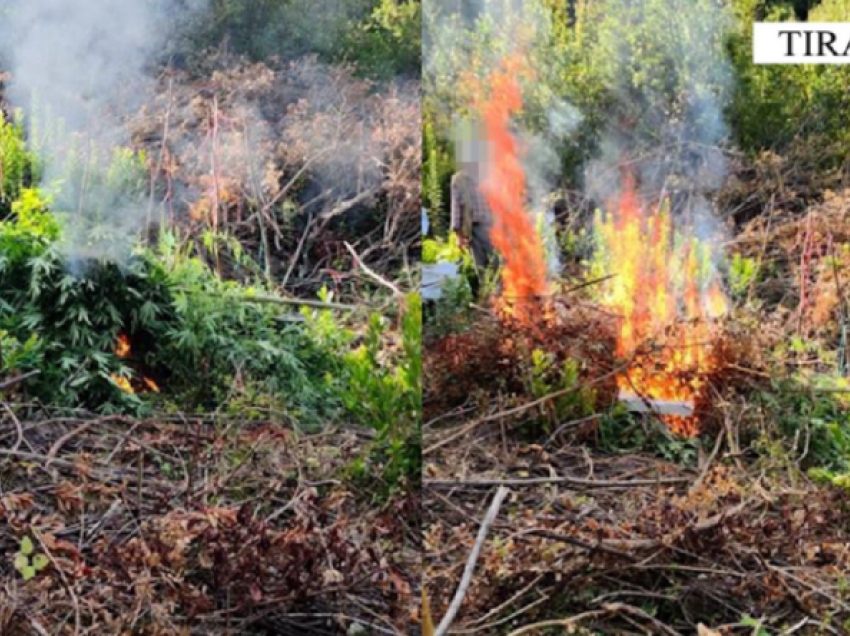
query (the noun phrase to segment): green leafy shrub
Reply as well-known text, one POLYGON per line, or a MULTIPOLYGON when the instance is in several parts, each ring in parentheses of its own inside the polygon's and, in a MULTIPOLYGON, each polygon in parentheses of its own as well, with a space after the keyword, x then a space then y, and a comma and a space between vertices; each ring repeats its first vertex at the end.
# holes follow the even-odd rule
POLYGON ((325 391, 325 376, 338 370, 339 350, 333 348, 344 343, 344 336, 331 335, 332 328, 326 324, 323 343, 312 339, 310 330, 288 316, 281 316, 281 308, 273 303, 252 302, 252 296, 272 296, 271 291, 261 286, 252 287, 219 278, 200 257, 191 255, 187 247, 181 248, 176 236, 167 233, 162 236, 155 256, 168 278, 173 299, 175 319, 166 330, 156 357, 158 363, 169 368, 174 380, 173 391, 183 392, 191 402, 216 404, 233 395, 234 390, 244 395, 250 384, 262 394, 280 397, 289 416, 297 417, 306 427, 316 426, 339 406, 325 391))
POLYGON ((170 318, 170 294, 164 274, 138 258, 123 269, 107 262, 91 261, 78 263, 78 272, 71 273, 58 248, 59 227, 36 192, 27 190, 13 207, 13 218, 0 222, 0 329, 17 342, 29 343, 29 355, 20 357, 15 363, 18 371, 40 370, 40 375, 27 385, 33 396, 59 406, 87 406, 104 410, 140 407, 138 398, 120 390, 112 380, 113 376, 131 376, 132 372, 114 352, 120 333, 134 339, 156 341, 164 335, 164 328, 170 318))
POLYGON ((147 158, 144 152, 137 152, 124 148, 114 148, 109 151, 90 149, 85 151, 77 145, 79 140, 69 140, 69 146, 61 161, 61 179, 46 186, 53 192, 52 210, 63 229, 61 238, 63 251, 72 259, 94 258, 119 262, 125 261, 137 245, 143 229, 144 219, 143 212, 150 184, 146 166, 147 158))
POLYGON ((12 203, 18 199, 22 190, 31 183, 36 163, 33 156, 27 151, 21 117, 10 122, 1 110, 0 113, 0 220, 10 213, 12 203))
POLYGON ((439 236, 445 235, 448 229, 449 219, 450 183, 451 177, 455 170, 451 152, 446 141, 438 133, 433 115, 426 107, 423 119, 423 153, 422 186, 423 204, 428 211, 429 222, 433 228, 433 234, 439 236))
POLYGON ((441 287, 441 297, 429 305, 426 312, 427 336, 431 338, 437 338, 464 331, 472 326, 474 318, 472 304, 474 300, 469 282, 465 274, 455 278, 444 281, 441 287))
POLYGON ((671 462, 686 466, 696 466, 702 442, 700 437, 684 438, 671 432, 669 426, 655 417, 638 416, 628 412, 624 405, 616 404, 611 411, 600 416, 597 429, 601 448, 612 453, 650 453, 671 462))
POLYGON ((760 391, 753 395, 753 402, 773 428, 761 432, 768 435, 757 435, 757 445, 769 444, 771 439, 782 440, 788 451, 800 461, 805 470, 818 469, 832 475, 837 475, 850 472, 850 411, 840 394, 819 393, 804 389, 790 380, 775 380, 770 390, 760 391))
POLYGON ((461 261, 469 261, 469 254, 464 251, 460 246, 456 235, 452 234, 445 240, 439 238, 435 239, 426 239, 423 241, 422 256, 422 262, 428 264, 434 264, 440 262, 446 262, 457 263, 461 261))
POLYGON ((547 402, 542 409, 541 416, 531 428, 530 433, 537 437, 540 433, 549 434, 558 424, 587 417, 595 413, 596 397, 594 390, 579 387, 577 391, 570 391, 580 385, 580 366, 576 360, 569 359, 559 364, 553 354, 535 348, 531 353, 530 363, 526 377, 526 389, 530 396, 538 400, 561 391, 569 391, 566 394, 547 402))
POLYGON ((29 370, 37 369, 43 363, 43 351, 40 340, 36 334, 32 334, 26 341, 22 342, 7 332, 0 330, 0 371, 4 374, 19 372, 24 369, 29 370))
POLYGON ((373 315, 366 333, 365 342, 355 351, 346 355, 344 362, 344 385, 339 387, 345 407, 359 423, 369 425, 379 433, 377 449, 387 455, 383 474, 386 481, 393 485, 403 476, 413 480, 418 476, 421 460, 418 442, 421 425, 422 356, 421 351, 422 332, 421 301, 418 294, 410 294, 407 299, 407 306, 402 316, 402 353, 394 365, 381 361, 382 353, 381 338, 386 328, 385 320, 381 316, 373 315))
MULTIPOLYGON (((405 478, 410 484, 418 478, 421 465, 421 402, 422 380, 422 304, 419 294, 411 293, 407 297, 400 319, 401 349, 388 356, 386 336, 389 325, 386 318, 377 314, 372 315, 359 347, 342 355, 338 366, 326 375, 327 394, 340 396, 344 414, 360 425, 369 427, 377 432, 372 455, 373 462, 380 466, 381 475, 389 486, 396 486, 405 478)), ((353 332, 342 329, 329 310, 310 310, 302 309, 313 339, 323 347, 329 347, 335 350, 350 349, 354 336, 353 332)), ((358 461, 353 468, 355 474, 368 473, 365 461, 358 461)))
POLYGON ((746 297, 749 290, 756 281, 759 271, 759 264, 757 260, 753 258, 743 257, 739 254, 735 254, 730 265, 729 272, 729 283, 733 296, 739 299, 746 297))
POLYGON ((42 373, 27 385, 33 396, 57 406, 93 408, 102 411, 138 411, 144 407, 141 397, 121 391, 113 377, 133 377, 135 372, 114 351, 120 333, 140 345, 134 359, 152 370, 161 370, 168 382, 168 391, 182 397, 185 405, 217 405, 236 393, 263 401, 266 394, 283 398, 288 414, 310 426, 338 405, 324 393, 324 371, 337 368, 339 354, 314 343, 300 324, 282 321, 277 306, 245 301, 258 290, 221 280, 202 259, 178 248, 176 237, 164 233, 156 252, 139 253, 124 268, 107 261, 82 261, 71 272, 59 248, 61 229, 35 191, 26 191, 14 207, 15 217, 0 224, 0 327, 9 342, 30 343, 29 355, 16 357, 15 368, 22 372, 37 369, 42 373))
POLYGON ((185 42, 180 45, 181 53, 200 59, 208 49, 226 46, 228 50, 255 60, 263 60, 277 56, 286 58, 306 54, 316 54, 326 60, 346 60, 356 63, 365 74, 376 77, 388 77, 401 73, 418 74, 421 64, 421 3, 416 0, 258 0, 249 3, 236 0, 214 0, 206 11, 200 13, 186 28, 185 42))
POLYGON ((400 74, 419 75, 421 68, 422 27, 421 4, 420 0, 379 0, 371 15, 346 34, 340 55, 357 63, 358 67, 371 76, 388 78, 400 74))

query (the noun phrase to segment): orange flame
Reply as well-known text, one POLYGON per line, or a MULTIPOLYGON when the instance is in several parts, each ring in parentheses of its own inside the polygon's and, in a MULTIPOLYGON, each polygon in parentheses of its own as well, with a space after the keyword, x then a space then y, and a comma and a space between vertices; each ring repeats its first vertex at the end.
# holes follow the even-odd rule
POLYGON ((525 172, 521 162, 521 150, 519 142, 510 130, 511 118, 523 109, 523 96, 520 79, 532 75, 521 55, 504 59, 502 66, 489 73, 486 87, 474 81, 476 100, 476 109, 482 117, 487 145, 487 170, 481 189, 493 218, 490 239, 503 260, 501 306, 505 313, 527 324, 531 319, 531 303, 547 294, 545 255, 542 241, 525 206, 527 188, 525 172))
POLYGON ((121 359, 126 359, 130 356, 131 352, 131 346, 129 338, 126 335, 122 334, 118 336, 118 341, 114 351, 117 356, 121 359))
MULTIPOLYGON (((713 270, 705 272, 704 261, 711 258, 710 245, 676 235, 665 202, 644 211, 638 197, 633 176, 625 174, 619 199, 608 206, 614 212, 597 220, 597 234, 610 271, 614 276, 607 285, 605 303, 621 317, 617 353, 622 358, 637 357, 631 369, 618 379, 621 391, 629 395, 637 394, 650 400, 680 401, 696 404, 703 392, 706 375, 715 368, 716 362, 712 354, 716 320, 728 311, 728 301, 713 270), (653 342, 662 346, 648 355, 637 355, 643 344, 653 342)), ((695 418, 667 418, 672 430, 690 436, 698 432, 695 418)))
MULTIPOLYGON (((119 334, 114 350, 115 355, 120 359, 125 360, 130 358, 132 352, 131 343, 129 337, 124 334, 119 334)), ((111 379, 121 390, 129 394, 135 394, 137 391, 130 379, 126 377, 116 374, 111 374, 111 379)), ((146 377, 141 377, 141 383, 151 392, 159 393, 160 389, 156 382, 146 377)))
POLYGON ((128 378, 115 374, 110 376, 113 381, 120 389, 126 393, 131 394, 135 394, 136 392, 128 378))

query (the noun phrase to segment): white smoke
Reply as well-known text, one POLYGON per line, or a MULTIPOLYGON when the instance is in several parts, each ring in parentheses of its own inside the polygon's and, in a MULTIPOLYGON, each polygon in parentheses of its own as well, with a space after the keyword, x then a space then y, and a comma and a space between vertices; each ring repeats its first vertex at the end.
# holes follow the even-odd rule
POLYGON ((726 160, 721 147, 729 135, 723 114, 732 90, 733 73, 726 49, 726 40, 733 18, 727 6, 718 0, 604 0, 602 12, 605 18, 592 52, 594 64, 601 68, 610 100, 608 117, 596 157, 586 167, 586 192, 601 204, 615 194, 619 179, 619 169, 628 164, 637 177, 643 193, 648 200, 670 191, 686 192, 695 209, 705 207, 707 197, 722 186, 727 172, 726 160))
POLYGON ((144 226, 147 216, 147 204, 135 187, 139 178, 128 155, 119 150, 130 142, 124 119, 149 98, 152 86, 150 69, 178 24, 206 6, 206 0, 10 0, 0 31, 0 58, 12 77, 5 98, 26 113, 31 141, 40 158, 43 184, 54 193, 54 207, 65 228, 64 249, 70 261, 89 258, 105 258, 120 260, 127 257, 132 239, 144 226), (91 235, 94 227, 102 234, 101 240, 91 235))

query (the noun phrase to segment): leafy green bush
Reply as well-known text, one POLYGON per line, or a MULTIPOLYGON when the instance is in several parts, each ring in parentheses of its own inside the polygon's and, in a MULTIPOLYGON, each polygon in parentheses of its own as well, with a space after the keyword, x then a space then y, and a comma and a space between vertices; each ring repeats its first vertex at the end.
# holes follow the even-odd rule
POLYGON ((21 117, 9 122, 1 110, 0 112, 0 220, 10 213, 12 203, 18 198, 23 188, 29 185, 32 180, 36 162, 27 149, 23 129, 21 117))
POLYGON ((577 389, 546 403, 542 410, 541 415, 530 427, 529 433, 537 438, 541 433, 549 435, 558 424, 587 417, 595 413, 596 395, 593 390, 586 388, 578 388, 580 383, 580 368, 577 361, 569 359, 559 365, 552 353, 536 349, 531 352, 531 357, 525 382, 527 391, 532 398, 540 399, 560 391, 577 389))
MULTIPOLYGON (((338 406, 323 388, 325 375, 337 371, 339 351, 332 348, 329 342, 316 342, 301 324, 281 316, 281 309, 273 303, 260 303, 250 300, 258 295, 269 296, 271 291, 262 287, 248 287, 218 278, 200 257, 192 256, 187 247, 181 247, 175 235, 164 233, 156 252, 151 255, 161 266, 168 278, 173 299, 175 319, 166 330, 156 356, 157 363, 169 368, 174 381, 171 391, 180 392, 191 402, 219 403, 252 385, 263 393, 279 397, 287 414, 298 419, 307 427, 316 426, 338 406)), ((334 340, 334 345, 343 345, 344 337, 334 340)))
POLYGON ((361 70, 371 76, 387 78, 400 74, 414 76, 420 74, 421 64, 422 28, 421 5, 420 0, 379 0, 370 17, 355 26, 347 33, 342 46, 341 56, 356 63, 361 70))
MULTIPOLYGON (((324 394, 324 373, 338 365, 338 356, 312 342, 300 324, 281 322, 277 307, 244 301, 256 290, 220 280, 201 259, 178 249, 175 236, 164 233, 157 250, 137 255, 123 268, 107 261, 82 261, 72 273, 59 248, 61 228, 35 191, 25 190, 13 209, 13 218, 0 223, 0 327, 11 350, 13 343, 29 343, 29 355, 15 357, 15 371, 39 370, 41 374, 27 385, 33 396, 57 406, 91 408, 103 411, 142 409, 141 397, 123 392, 112 379, 116 376, 130 377, 135 373, 114 352, 120 333, 141 345, 137 361, 168 376, 168 392, 182 396, 184 405, 219 404, 236 391, 260 390, 263 394, 283 397, 288 414, 310 426, 334 408, 334 401, 324 394)), ((6 357, 4 368, 12 364, 12 358, 6 357)))
POLYGON ((468 281, 465 276, 445 281, 441 289, 441 298, 433 303, 426 314, 427 330, 427 336, 431 338, 439 338, 465 331, 473 326, 475 316, 471 305, 473 301, 472 292, 468 281))
POLYGON ((62 237, 63 251, 72 259, 96 258, 122 262, 132 253, 139 240, 145 219, 144 207, 150 185, 146 164, 147 158, 144 152, 136 152, 126 148, 84 150, 78 146, 79 141, 70 139, 64 156, 59 159, 60 179, 45 186, 53 193, 52 211, 63 228, 62 237))
POLYGON ((0 330, 0 373, 7 374, 19 372, 23 369, 31 370, 39 368, 43 361, 43 353, 41 342, 36 334, 32 334, 26 341, 22 342, 7 332, 0 330))
POLYGON ((435 239, 426 239, 423 241, 422 262, 428 264, 434 264, 440 262, 445 262, 456 263, 469 260, 469 254, 462 249, 458 242, 457 236, 452 234, 445 241, 439 238, 435 239))
POLYGON ((628 412, 624 405, 617 403, 610 412, 600 415, 597 428, 600 448, 613 453, 649 453, 675 463, 682 465, 695 467, 698 461, 699 453, 704 444, 700 437, 684 438, 672 432, 667 424, 655 417, 638 416, 628 412))
POLYGON ((422 188, 423 204, 428 211, 429 222, 433 228, 433 234, 438 236, 445 235, 448 229, 449 221, 450 181, 455 167, 447 142, 438 134, 433 115, 426 109, 423 119, 423 153, 422 188))
POLYGON ((751 286, 755 283, 759 273, 759 264, 757 260, 749 257, 743 257, 739 254, 735 254, 729 268, 729 283, 733 296, 738 299, 745 298, 751 286))
POLYGON ((0 329, 19 342, 39 344, 39 356, 15 363, 18 371, 40 370, 40 375, 27 385, 34 396, 58 406, 90 406, 104 410, 140 408, 140 399, 120 390, 112 379, 114 375, 129 376, 133 374, 114 352, 119 333, 134 338, 156 340, 164 335, 164 328, 170 318, 170 295, 167 281, 162 273, 138 258, 124 270, 113 264, 97 261, 80 262, 76 273, 69 272, 58 247, 60 228, 36 191, 25 189, 20 200, 13 205, 13 218, 0 222, 0 329))
POLYGON ((383 444, 387 459, 383 474, 387 483, 394 484, 403 476, 414 481, 418 477, 421 461, 419 442, 421 427, 422 357, 421 349, 422 333, 421 299, 418 294, 409 294, 402 318, 402 349, 399 360, 393 365, 382 361, 382 335, 386 327, 384 319, 376 315, 372 315, 363 346, 345 356, 343 385, 339 387, 345 407, 361 424, 368 424, 378 432, 379 450, 383 444))
POLYGON ((183 46, 192 55, 200 55, 208 49, 225 45, 230 51, 247 56, 254 60, 265 60, 273 56, 290 57, 306 54, 316 54, 327 60, 346 60, 355 62, 364 73, 377 77, 387 77, 402 73, 417 75, 421 65, 421 3, 417 0, 260 0, 249 2, 234 0, 215 0, 187 28, 186 41, 183 46))
POLYGON ((793 444, 793 448, 788 449, 806 470, 824 471, 830 474, 841 474, 850 472, 850 410, 840 394, 820 393, 804 388, 789 380, 774 380, 771 390, 758 392, 751 397, 758 412, 764 414, 765 419, 774 429, 768 430, 757 436, 757 444, 769 444, 771 438, 782 440, 786 446, 793 444))
MULTIPOLYGON (((421 465, 421 446, 419 441, 421 430, 422 354, 422 307, 419 293, 410 293, 400 316, 401 350, 390 355, 387 351, 386 333, 389 326, 386 318, 377 314, 372 315, 359 347, 342 355, 336 368, 326 375, 327 395, 339 395, 345 414, 358 424, 372 428, 377 434, 373 450, 373 461, 380 466, 383 479, 391 486, 397 486, 403 478, 411 482, 418 478, 421 465)), ((312 339, 322 347, 338 351, 350 350, 355 337, 354 332, 342 329, 329 310, 309 310, 305 308, 302 313, 306 319, 312 339)), ((358 461, 354 467, 354 474, 369 474, 365 461, 358 461)))

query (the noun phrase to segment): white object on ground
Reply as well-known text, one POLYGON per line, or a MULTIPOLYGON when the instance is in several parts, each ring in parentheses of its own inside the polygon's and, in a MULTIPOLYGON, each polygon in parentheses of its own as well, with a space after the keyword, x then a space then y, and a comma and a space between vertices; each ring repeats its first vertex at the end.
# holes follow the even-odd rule
POLYGON ((693 416, 695 408, 693 402, 668 400, 648 399, 642 398, 632 393, 621 391, 618 400, 625 405, 629 412, 638 413, 655 413, 659 415, 664 415, 684 417, 689 417, 693 416))
POLYGON ((422 264, 422 274, 421 295, 424 300, 439 300, 442 296, 442 287, 447 280, 455 279, 460 276, 457 263, 444 262, 432 264, 422 264))
POLYGON ((430 227, 429 220, 426 209, 422 207, 422 237, 427 236, 430 227))

